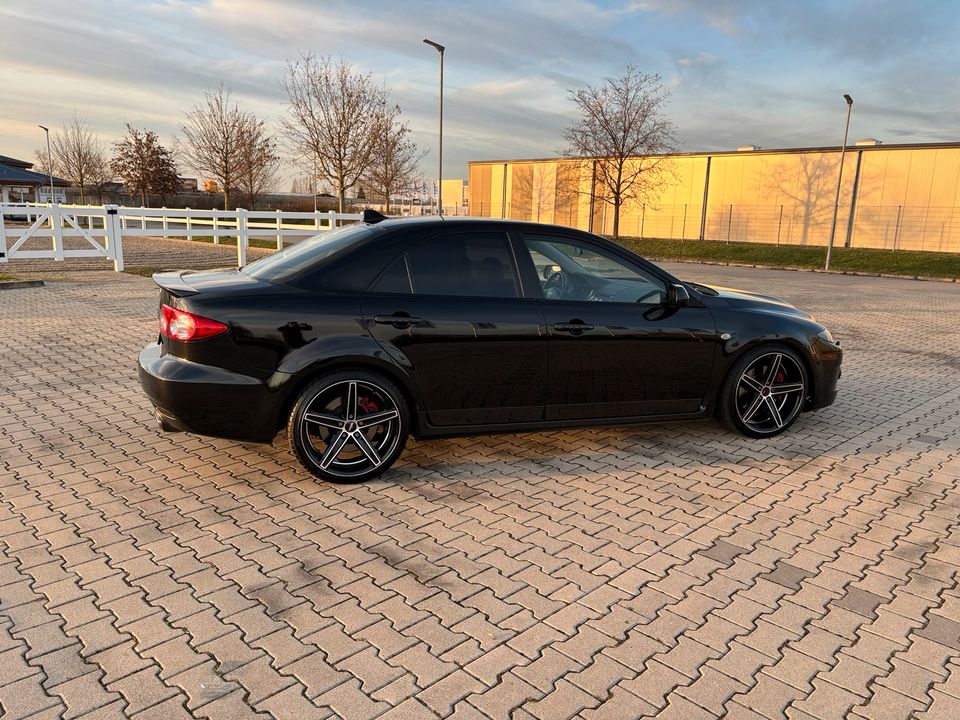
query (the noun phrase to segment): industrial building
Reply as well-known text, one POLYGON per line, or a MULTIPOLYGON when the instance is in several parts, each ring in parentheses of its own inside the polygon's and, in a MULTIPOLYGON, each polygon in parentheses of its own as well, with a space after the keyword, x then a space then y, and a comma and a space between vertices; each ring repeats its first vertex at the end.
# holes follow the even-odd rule
MULTIPOLYGON (((669 157, 669 179, 657 191, 625 205, 621 210, 620 235, 638 237, 826 246, 830 233, 841 147, 767 149, 745 146, 732 151, 684 153, 669 157)), ((835 233, 836 246, 960 252, 960 143, 883 144, 875 140, 862 140, 846 147, 835 233)), ((603 191, 589 160, 556 159, 477 161, 469 163, 469 212, 476 217, 500 217, 556 223, 604 234, 612 233, 613 207, 599 198, 603 191)))

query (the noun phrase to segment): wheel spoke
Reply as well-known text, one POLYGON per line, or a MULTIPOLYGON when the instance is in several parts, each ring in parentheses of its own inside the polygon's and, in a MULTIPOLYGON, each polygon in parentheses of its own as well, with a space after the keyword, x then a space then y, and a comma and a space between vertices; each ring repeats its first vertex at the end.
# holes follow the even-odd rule
POLYGON ((344 418, 347 420, 354 420, 357 416, 358 397, 357 388, 357 381, 349 381, 344 411, 344 418))
POLYGON ((749 422, 763 404, 764 399, 763 396, 758 393, 756 397, 752 402, 745 413, 741 416, 743 421, 747 424, 749 422))
POLYGON ((763 384, 746 374, 743 374, 741 378, 741 382, 745 384, 753 390, 758 393, 762 390, 763 384))
POLYGON ((325 470, 332 464, 350 438, 348 433, 341 431, 328 445, 320 461, 320 467, 325 470))
POLYGON ((359 431, 353 434, 351 438, 353 442, 368 460, 375 466, 381 465, 381 459, 376 450, 363 433, 359 431))
POLYGON ((767 407, 775 423, 777 428, 781 427, 783 425, 783 421, 776 403, 771 396, 767 396, 765 399, 767 407))
POLYGON ((344 424, 343 419, 337 416, 320 413, 306 412, 303 416, 304 421, 315 424, 334 429, 342 429, 344 424))
POLYGON ((786 384, 774 385, 771 389, 771 395, 781 395, 799 391, 803 391, 804 387, 803 383, 790 383, 786 384))
POLYGON ((366 428, 384 423, 400 416, 397 410, 388 410, 363 416, 356 421, 359 428, 366 428))
POLYGON ((772 364, 764 384, 768 386, 772 386, 777 374, 781 367, 782 355, 776 354, 773 359, 772 364))

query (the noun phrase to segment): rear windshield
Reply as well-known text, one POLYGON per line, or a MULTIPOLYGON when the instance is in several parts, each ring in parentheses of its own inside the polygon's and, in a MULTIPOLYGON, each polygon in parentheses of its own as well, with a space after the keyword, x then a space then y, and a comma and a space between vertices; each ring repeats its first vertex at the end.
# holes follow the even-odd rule
POLYGON ((268 281, 272 281, 291 276, 314 266, 318 263, 364 240, 374 233, 374 229, 365 224, 357 224, 321 234, 300 242, 294 246, 252 263, 240 270, 241 274, 268 281))

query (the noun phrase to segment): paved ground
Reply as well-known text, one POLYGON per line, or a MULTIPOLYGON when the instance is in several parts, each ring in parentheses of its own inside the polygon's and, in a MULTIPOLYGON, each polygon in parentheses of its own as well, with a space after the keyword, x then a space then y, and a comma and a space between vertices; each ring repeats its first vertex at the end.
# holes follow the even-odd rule
POLYGON ((535 434, 413 443, 393 473, 360 487, 318 483, 301 473, 281 442, 266 448, 186 435, 160 436, 134 378, 135 353, 155 335, 156 292, 148 279, 111 275, 77 276, 41 289, 0 291, 0 703, 7 717, 276 718, 587 718, 680 717, 957 718, 960 706, 960 287, 949 284, 689 266, 680 274, 783 294, 819 314, 845 343, 847 355, 839 402, 771 442, 748 441, 709 423, 535 434))

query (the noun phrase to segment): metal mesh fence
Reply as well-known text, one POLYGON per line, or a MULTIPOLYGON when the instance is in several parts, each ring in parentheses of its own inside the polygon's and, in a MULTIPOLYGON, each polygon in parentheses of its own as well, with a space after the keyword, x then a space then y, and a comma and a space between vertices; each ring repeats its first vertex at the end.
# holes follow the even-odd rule
MULTIPOLYGON (((708 204, 705 214, 701 204, 683 204, 631 207, 621 209, 620 235, 651 238, 765 243, 783 245, 825 246, 829 239, 832 217, 831 209, 822 205, 796 203, 778 205, 708 204)), ((960 207, 893 205, 858 205, 851 216, 849 207, 839 209, 833 245, 874 249, 960 252, 960 207)), ((586 206, 573 217, 563 217, 557 212, 514 207, 509 200, 502 211, 504 217, 570 225, 588 229, 586 206)), ((597 203, 592 231, 603 234, 613 234, 613 208, 605 203, 597 203)), ((470 214, 501 217, 501 206, 484 207, 480 201, 470 214)))

